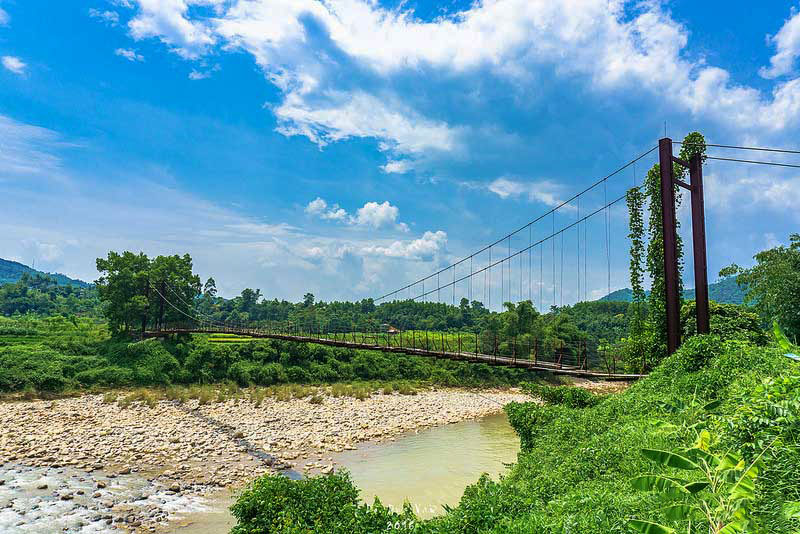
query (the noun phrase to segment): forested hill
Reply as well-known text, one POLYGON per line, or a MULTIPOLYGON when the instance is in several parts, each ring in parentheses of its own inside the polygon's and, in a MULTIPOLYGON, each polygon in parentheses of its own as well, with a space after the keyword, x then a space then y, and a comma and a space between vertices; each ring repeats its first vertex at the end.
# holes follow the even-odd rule
POLYGON ((61 286, 67 286, 67 285, 84 288, 90 285, 86 282, 79 280, 70 278, 65 275, 58 273, 47 273, 39 271, 18 262, 0 258, 0 284, 15 283, 21 278, 24 273, 28 273, 31 276, 40 275, 51 279, 61 286))
MULTIPOLYGON (((709 299, 721 303, 742 304, 744 299, 745 291, 737 285, 735 277, 730 277, 722 279, 715 283, 709 285, 709 299)), ((613 301, 630 302, 632 299, 632 290, 629 288, 614 291, 598 300, 602 301, 613 301)), ((692 301, 695 297, 695 289, 688 289, 684 291, 684 298, 692 301)))

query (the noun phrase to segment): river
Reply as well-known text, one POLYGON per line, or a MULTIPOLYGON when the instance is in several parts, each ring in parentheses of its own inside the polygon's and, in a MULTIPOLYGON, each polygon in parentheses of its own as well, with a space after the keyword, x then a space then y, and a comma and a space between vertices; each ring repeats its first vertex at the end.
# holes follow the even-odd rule
MULTIPOLYGON (((352 451, 346 451, 333 456, 338 468, 348 469, 365 502, 371 503, 376 495, 384 505, 400 510, 405 500, 409 501, 418 517, 427 518, 443 513, 442 504, 457 505, 466 486, 475 482, 483 472, 495 477, 504 472, 508 463, 515 462, 519 446, 519 439, 509 424, 505 415, 501 413, 476 420, 456 423, 402 435, 391 441, 379 444, 367 443, 352 451)), ((175 523, 175 534, 225 533, 235 522, 227 510, 233 498, 228 496, 211 501, 206 511, 190 514, 175 523)))

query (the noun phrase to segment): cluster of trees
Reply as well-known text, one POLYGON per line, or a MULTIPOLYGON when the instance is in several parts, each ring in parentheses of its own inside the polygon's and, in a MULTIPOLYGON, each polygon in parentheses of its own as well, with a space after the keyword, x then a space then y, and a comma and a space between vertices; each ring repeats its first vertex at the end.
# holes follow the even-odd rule
POLYGON ((59 284, 57 280, 50 276, 38 274, 30 274, 26 272, 15 282, 0 285, 0 314, 6 316, 19 314, 54 315, 72 315, 100 317, 101 313, 100 302, 97 290, 90 286, 86 287, 59 284))
POLYGON ((128 334, 137 327, 143 331, 150 325, 158 325, 185 319, 192 304, 201 291, 201 282, 199 277, 192 272, 192 258, 188 255, 159 256, 150 260, 144 253, 135 254, 127 251, 121 254, 112 251, 108 253, 107 258, 98 258, 96 262, 97 270, 101 275, 96 284, 111 331, 116 334, 128 334), (187 307, 187 311, 168 305, 173 301, 183 302, 187 307))

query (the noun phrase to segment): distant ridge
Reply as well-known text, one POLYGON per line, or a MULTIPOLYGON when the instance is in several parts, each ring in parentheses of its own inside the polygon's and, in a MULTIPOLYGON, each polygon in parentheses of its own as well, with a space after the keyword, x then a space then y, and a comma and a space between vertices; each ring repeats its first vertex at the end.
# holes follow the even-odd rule
MULTIPOLYGON (((745 292, 738 285, 734 277, 728 277, 709 285, 709 299, 721 303, 743 304, 745 292)), ((624 288, 613 292, 599 299, 601 301, 614 301, 631 302, 633 293, 630 288, 624 288)), ((691 300, 695 298, 695 289, 689 289, 684 291, 684 299, 691 300)))
POLYGON ((78 287, 88 287, 90 284, 81 280, 71 278, 65 275, 58 273, 48 273, 37 270, 18 262, 0 258, 0 284, 15 283, 26 273, 32 276, 39 275, 53 279, 59 285, 70 285, 78 287))

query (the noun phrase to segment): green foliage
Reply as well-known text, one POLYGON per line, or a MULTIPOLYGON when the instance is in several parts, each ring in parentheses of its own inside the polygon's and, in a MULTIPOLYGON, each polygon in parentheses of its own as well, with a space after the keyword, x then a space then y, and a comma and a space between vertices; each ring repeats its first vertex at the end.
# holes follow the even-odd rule
POLYGON ((143 253, 136 254, 126 251, 121 254, 112 251, 108 253, 107 258, 97 258, 96 263, 97 269, 101 276, 96 283, 100 297, 104 304, 104 312, 113 333, 128 333, 138 325, 143 329, 149 324, 154 324, 162 318, 167 323, 186 319, 186 315, 174 307, 162 305, 160 293, 167 298, 190 303, 200 294, 201 284, 199 277, 192 273, 192 258, 188 255, 159 256, 151 260, 143 253))
POLYGON ((528 383, 523 386, 524 390, 533 396, 542 400, 545 404, 554 405, 563 405, 572 408, 584 408, 596 405, 603 398, 596 395, 587 389, 573 386, 553 386, 544 384, 532 383, 528 383))
POLYGON ((87 285, 63 284, 49 276, 39 274, 31 275, 25 272, 16 281, 0 285, 0 314, 5 316, 31 314, 72 316, 76 315, 97 317, 101 315, 100 303, 96 288, 87 285))
MULTIPOLYGON (((697 505, 701 502, 723 504, 713 517, 724 520, 745 507, 753 532, 791 532, 783 503, 798 502, 800 460, 797 456, 798 435, 793 422, 770 415, 767 398, 794 399, 794 384, 761 391, 756 386, 764 379, 779 381, 795 365, 773 349, 711 336, 692 336, 675 354, 665 359, 652 373, 621 394, 608 396, 592 407, 572 408, 563 404, 514 403, 506 407, 510 422, 521 436, 522 450, 516 464, 500 482, 483 479, 465 493, 459 506, 441 518, 422 524, 420 531, 443 533, 510 532, 562 533, 567 532, 605 533, 646 532, 687 532, 687 522, 679 518, 683 508, 670 509, 668 517, 662 510, 671 504, 697 505), (717 497, 709 490, 701 470, 694 468, 712 460, 688 449, 704 448, 721 458, 729 451, 740 451, 746 466, 737 469, 738 461, 723 476, 735 481, 720 483, 717 497), (755 471, 748 469, 762 449, 746 447, 747 437, 765 432, 758 443, 768 443, 779 435, 778 441, 762 456, 753 494, 747 481, 755 471), (707 428, 718 439, 707 437, 700 441, 695 438, 707 428), (630 483, 637 478, 636 486, 660 491, 643 493, 630 483), (744 416, 751 405, 757 413, 744 416), (734 489, 735 483, 747 472, 746 478, 734 489)), ((708 520, 693 521, 692 534, 708 533, 708 520)))
MULTIPOLYGON (((242 386, 270 386, 290 383, 323 384, 358 381, 390 381, 401 394, 414 394, 413 382, 455 386, 499 386, 517 383, 530 375, 522 370, 413 356, 399 357, 393 354, 269 340, 261 340, 235 344, 214 343, 204 334, 172 340, 151 339, 134 343, 109 338, 106 328, 83 318, 76 323, 61 317, 44 319, 0 319, 0 391, 10 392, 28 389, 57 392, 90 387, 163 386, 174 384, 211 384, 229 381, 242 386)), ((364 398, 370 391, 360 391, 351 395, 364 398)))
MULTIPOLYGON (((661 492, 672 502, 663 512, 667 519, 680 523, 688 523, 688 531, 692 532, 692 524, 701 524, 710 534, 726 534, 749 531, 755 524, 751 516, 753 503, 756 499, 756 481, 761 463, 761 458, 771 445, 767 446, 755 459, 748 463, 738 454, 730 452, 714 453, 708 448, 713 439, 707 431, 702 431, 693 447, 677 452, 643 449, 642 454, 650 460, 668 468, 690 471, 687 476, 693 480, 678 479, 658 474, 641 475, 632 480, 632 486, 638 490, 661 492)), ((641 532, 641 521, 633 521, 630 526, 641 532)), ((663 525, 656 525, 667 530, 673 530, 663 525)))
MULTIPOLYGON (((763 346, 768 340, 757 314, 753 312, 751 308, 733 304, 722 304, 710 300, 709 307, 711 333, 717 335, 723 339, 744 341, 763 346)), ((681 322, 684 340, 696 334, 696 328, 695 301, 688 301, 681 307, 681 322)))
POLYGON ((751 304, 766 324, 776 320, 786 331, 790 338, 800 338, 800 234, 791 234, 789 247, 780 246, 755 254, 756 265, 748 269, 733 265, 722 270, 720 276, 736 275, 736 282, 747 290, 745 302, 751 304))
POLYGON ((392 512, 376 499, 373 505, 360 504, 357 492, 346 472, 338 472, 333 474, 294 481, 280 475, 266 475, 256 480, 243 492, 231 509, 237 520, 237 525, 232 529, 231 534, 303 533, 322 532, 334 534, 385 532, 413 533, 417 520, 408 507, 400 514, 392 512))
POLYGON ((644 197, 639 188, 632 188, 627 193, 626 198, 629 214, 629 237, 631 241, 630 254, 630 281, 632 289, 632 311, 630 325, 630 334, 634 337, 642 336, 644 329, 644 311, 643 307, 646 296, 644 288, 644 221, 643 217, 644 197))

